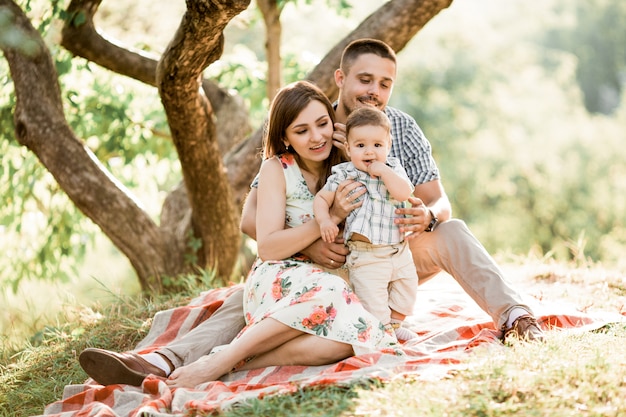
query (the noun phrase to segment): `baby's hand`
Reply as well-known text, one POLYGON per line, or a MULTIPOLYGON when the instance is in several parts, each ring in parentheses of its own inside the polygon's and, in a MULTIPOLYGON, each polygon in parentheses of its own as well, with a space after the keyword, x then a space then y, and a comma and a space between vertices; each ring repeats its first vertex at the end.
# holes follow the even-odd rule
POLYGON ((320 226, 321 237, 324 242, 329 243, 334 242, 338 234, 339 230, 338 226, 330 220, 328 220, 321 223, 320 226))
POLYGON ((371 176, 376 177, 380 177, 388 167, 387 166, 384 162, 377 161, 373 161, 368 167, 368 172, 371 176))

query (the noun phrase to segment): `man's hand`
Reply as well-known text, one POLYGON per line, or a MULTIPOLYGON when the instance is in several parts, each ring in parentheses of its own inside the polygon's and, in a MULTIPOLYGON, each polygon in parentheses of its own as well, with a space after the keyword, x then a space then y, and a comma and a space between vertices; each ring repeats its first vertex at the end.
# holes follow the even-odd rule
POLYGON ((400 231, 404 233, 409 233, 406 237, 407 240, 417 236, 427 228, 431 220, 431 215, 427 207, 420 198, 413 197, 409 197, 408 201, 413 206, 406 208, 397 208, 395 213, 399 215, 408 215, 408 217, 400 217, 395 219, 394 223, 400 226, 400 231))
POLYGON ((333 145, 344 152, 344 155, 348 156, 346 149, 346 145, 347 141, 346 136, 346 128, 345 124, 339 123, 334 123, 334 130, 332 138, 333 140, 333 145))
POLYGON ((333 243, 326 243, 319 239, 300 252, 309 257, 314 262, 328 269, 335 269, 341 267, 346 262, 346 257, 349 253, 349 249, 344 244, 343 238, 337 238, 333 243))

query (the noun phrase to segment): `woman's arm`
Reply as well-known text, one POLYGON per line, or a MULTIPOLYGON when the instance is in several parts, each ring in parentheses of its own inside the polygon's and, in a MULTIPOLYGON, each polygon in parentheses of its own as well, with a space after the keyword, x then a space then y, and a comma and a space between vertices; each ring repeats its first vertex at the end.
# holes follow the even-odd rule
POLYGON ((257 194, 256 227, 257 248, 258 256, 263 260, 277 260, 289 257, 308 246, 320 237, 319 225, 314 220, 293 228, 285 228, 286 198, 286 184, 282 166, 278 160, 273 158, 264 162, 261 168, 257 194))
MULTIPOLYGON (((326 243, 318 239, 306 248, 301 249, 298 251, 309 257, 313 262, 330 269, 343 265, 346 256, 349 252, 347 248, 343 243, 343 239, 339 239, 335 242, 331 243, 326 243)), ((351 210, 361 205, 361 200, 357 203, 350 202, 366 192, 365 188, 359 183, 355 181, 344 181, 339 187, 337 191, 337 196, 331 210, 333 215, 338 219, 343 220, 351 210), (352 196, 350 200, 346 198, 348 195, 352 196)), ((249 193, 244 204, 240 226, 243 233, 256 240, 257 234, 256 222, 258 189, 254 186, 249 193)), ((288 256, 294 255, 297 251, 293 251, 288 256)))

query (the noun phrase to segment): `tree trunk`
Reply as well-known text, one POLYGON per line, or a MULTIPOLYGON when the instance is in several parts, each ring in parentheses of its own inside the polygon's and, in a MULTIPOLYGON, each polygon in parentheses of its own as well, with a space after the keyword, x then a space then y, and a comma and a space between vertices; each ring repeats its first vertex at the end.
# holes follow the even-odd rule
POLYGON ((0 5, 10 11, 15 26, 23 30, 24 34, 36 43, 36 52, 27 55, 10 47, 3 48, 12 76, 16 95, 15 122, 17 140, 37 155, 42 164, 46 167, 76 206, 87 216, 94 221, 120 250, 127 256, 137 273, 142 289, 151 292, 158 292, 162 289, 158 277, 175 273, 175 267, 170 261, 171 257, 166 244, 167 238, 139 205, 98 161, 92 153, 73 133, 65 120, 56 71, 50 55, 42 39, 18 6, 12 1, 0 0, 0 5))
MULTIPOLYGON (((65 22, 62 43, 68 50, 114 71, 158 87, 166 113, 183 172, 184 184, 172 192, 166 200, 161 215, 161 227, 157 226, 126 189, 120 185, 73 133, 64 118, 57 76, 50 55, 41 38, 22 11, 12 0, 0 0, 0 5, 10 11, 17 26, 37 42, 37 53, 27 55, 3 44, 2 48, 9 65, 17 99, 15 114, 16 135, 19 142, 34 152, 79 209, 95 223, 128 258, 137 273, 142 289, 147 292, 162 291, 161 276, 174 276, 188 270, 184 255, 189 251, 189 231, 203 242, 198 261, 201 266, 216 267, 220 278, 228 279, 239 248, 238 213, 250 183, 260 165, 258 154, 262 140, 262 129, 257 130, 247 140, 237 141, 248 132, 247 115, 239 98, 224 92, 217 85, 201 79, 202 71, 221 54, 223 29, 230 20, 248 6, 250 0, 232 1, 209 0, 188 2, 188 9, 175 36, 160 61, 140 51, 132 51, 109 42, 96 32, 92 20, 101 0, 72 0, 68 11, 73 18, 65 22)), ((356 38, 367 37, 382 39, 398 51, 437 13, 451 4, 452 0, 394 0, 384 4, 348 36, 339 42, 307 78, 321 86, 328 96, 334 98, 337 92, 332 75, 339 64, 340 54, 347 43, 356 38)), ((279 43, 271 40, 268 34, 268 47, 279 43)))
POLYGON ((282 64, 280 53, 282 27, 280 20, 281 9, 279 8, 277 0, 257 0, 257 4, 260 10, 264 20, 266 31, 266 40, 265 45, 267 64, 268 69, 267 74, 267 97, 271 101, 282 84, 282 72, 281 68, 282 64))
POLYGON ((226 1, 222 3, 196 0, 188 3, 188 8, 176 33, 162 57, 157 68, 157 83, 179 158, 192 211, 192 228, 203 243, 199 265, 210 265, 216 268, 219 277, 229 279, 238 256, 240 234, 238 210, 234 206, 217 141, 213 110, 201 89, 201 76, 204 69, 221 56, 223 47, 223 29, 232 18, 247 8, 249 1, 226 1))

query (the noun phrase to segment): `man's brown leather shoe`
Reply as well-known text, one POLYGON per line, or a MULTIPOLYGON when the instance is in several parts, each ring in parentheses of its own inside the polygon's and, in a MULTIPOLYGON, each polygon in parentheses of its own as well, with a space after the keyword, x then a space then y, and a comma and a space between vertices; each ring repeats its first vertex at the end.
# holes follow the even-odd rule
POLYGON ((127 384, 136 386, 140 386, 147 375, 151 374, 162 377, 167 377, 166 373, 160 368, 149 363, 139 355, 132 352, 118 353, 102 349, 92 348, 87 348, 80 354, 79 359, 80 364, 84 371, 93 379, 102 385, 121 384, 127 384))
POLYGON ((523 341, 544 341, 544 334, 534 317, 530 315, 524 315, 519 317, 513 322, 511 327, 504 330, 504 339, 505 341, 510 338, 516 338, 523 341))

